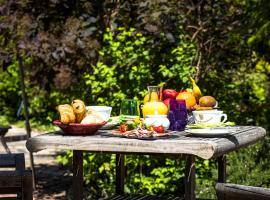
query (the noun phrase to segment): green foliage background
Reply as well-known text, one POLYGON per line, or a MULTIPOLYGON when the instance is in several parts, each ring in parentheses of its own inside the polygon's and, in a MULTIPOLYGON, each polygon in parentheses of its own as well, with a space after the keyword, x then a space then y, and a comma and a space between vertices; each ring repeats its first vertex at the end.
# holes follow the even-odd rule
MULTIPOLYGON (((75 1, 52 1, 46 0, 41 3, 33 0, 21 0, 16 2, 4 0, 0 2, 0 59, 1 63, 0 74, 0 123, 11 123, 17 121, 16 114, 20 100, 20 96, 17 53, 22 54, 25 66, 27 91, 29 98, 32 124, 49 124, 58 117, 55 110, 57 104, 70 103, 73 98, 81 98, 89 105, 113 105, 113 116, 118 114, 120 102, 126 98, 134 98, 141 101, 146 93, 146 86, 164 84, 165 88, 183 89, 191 86, 187 78, 191 75, 196 79, 204 94, 216 97, 222 110, 228 114, 229 120, 241 125, 259 125, 269 130, 269 80, 270 70, 269 45, 270 18, 269 13, 270 3, 266 0, 178 1, 174 0, 118 1, 103 0, 90 2, 85 0, 75 1)), ((185 158, 181 157, 165 158, 161 156, 130 156, 126 157, 127 175, 125 191, 129 193, 143 192, 153 194, 159 193, 178 194, 183 193, 184 168, 185 158)), ((229 154, 228 163, 229 182, 266 187, 270 187, 269 150, 269 136, 263 142, 245 149, 229 154)), ((108 196, 114 193, 115 155, 105 154, 84 154, 85 183, 88 191, 85 195, 89 200, 108 196)), ((217 179, 216 160, 197 160, 197 196, 201 198, 215 198, 214 186, 217 179)), ((70 165, 72 153, 65 154, 57 159, 64 165, 70 165)))

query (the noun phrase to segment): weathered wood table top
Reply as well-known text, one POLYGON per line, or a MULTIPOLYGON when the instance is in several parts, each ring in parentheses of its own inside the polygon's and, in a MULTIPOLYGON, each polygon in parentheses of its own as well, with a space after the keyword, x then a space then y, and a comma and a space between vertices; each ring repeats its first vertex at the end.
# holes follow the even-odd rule
POLYGON ((208 159, 219 156, 254 143, 266 136, 266 130, 260 127, 246 126, 239 126, 237 131, 224 136, 210 137, 197 137, 185 132, 172 132, 170 137, 154 140, 148 140, 132 139, 117 137, 111 137, 107 135, 108 131, 100 131, 91 136, 70 136, 66 135, 60 131, 58 132, 49 133, 33 137, 28 140, 26 145, 28 150, 32 152, 36 152, 44 149, 53 148, 64 150, 79 150, 95 152, 104 152, 127 153, 160 154, 188 154, 195 155, 204 159, 208 159))

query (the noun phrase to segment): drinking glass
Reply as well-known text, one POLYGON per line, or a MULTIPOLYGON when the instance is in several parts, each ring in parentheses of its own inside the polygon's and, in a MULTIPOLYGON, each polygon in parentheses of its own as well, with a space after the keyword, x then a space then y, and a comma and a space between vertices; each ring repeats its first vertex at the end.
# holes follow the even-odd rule
POLYGON ((188 117, 186 108, 186 104, 185 100, 171 100, 170 103, 170 108, 168 118, 169 116, 170 124, 170 130, 179 131, 183 131, 185 128, 187 124, 187 117, 188 117))
POLYGON ((133 119, 139 116, 139 111, 138 102, 136 100, 130 99, 126 99, 122 101, 120 109, 120 115, 125 117, 127 118, 131 118, 133 119))

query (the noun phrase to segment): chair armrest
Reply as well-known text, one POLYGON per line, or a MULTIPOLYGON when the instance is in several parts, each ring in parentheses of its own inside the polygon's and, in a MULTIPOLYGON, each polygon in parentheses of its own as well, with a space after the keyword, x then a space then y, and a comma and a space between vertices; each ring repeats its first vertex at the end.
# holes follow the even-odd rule
POLYGON ((250 186, 246 186, 234 184, 224 183, 217 183, 215 187, 217 194, 218 200, 220 199, 225 200, 269 200, 270 198, 270 189, 257 187, 250 186))

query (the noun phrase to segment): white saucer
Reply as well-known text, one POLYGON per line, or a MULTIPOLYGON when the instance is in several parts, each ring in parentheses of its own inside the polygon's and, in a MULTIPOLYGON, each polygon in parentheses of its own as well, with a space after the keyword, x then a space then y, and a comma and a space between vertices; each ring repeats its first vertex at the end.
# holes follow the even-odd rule
POLYGON ((206 128, 202 129, 186 129, 185 132, 190 133, 194 135, 203 136, 218 136, 225 135, 229 134, 234 133, 237 131, 237 128, 206 128))

